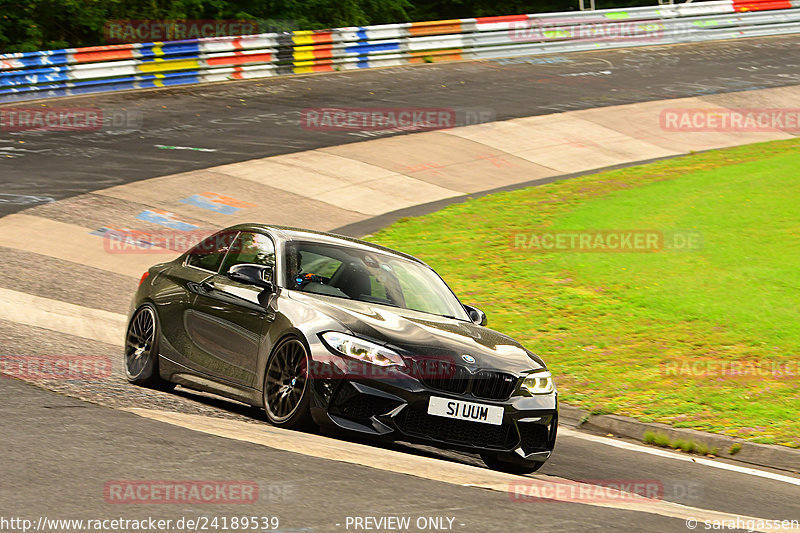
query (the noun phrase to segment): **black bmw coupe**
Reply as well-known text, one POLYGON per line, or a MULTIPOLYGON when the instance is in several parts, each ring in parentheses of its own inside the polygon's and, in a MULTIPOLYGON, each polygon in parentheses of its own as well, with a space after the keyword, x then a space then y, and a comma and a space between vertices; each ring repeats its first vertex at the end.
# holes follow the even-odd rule
POLYGON ((555 383, 543 360, 509 337, 487 328, 485 313, 461 302, 433 269, 412 256, 366 242, 325 233, 269 225, 247 224, 228 228, 210 236, 173 261, 152 266, 143 276, 131 307, 125 350, 125 367, 128 379, 136 384, 164 389, 178 385, 222 395, 264 408, 271 424, 291 428, 327 426, 375 437, 423 443, 478 452, 490 468, 517 473, 535 472, 550 456, 556 439, 558 410, 555 383))

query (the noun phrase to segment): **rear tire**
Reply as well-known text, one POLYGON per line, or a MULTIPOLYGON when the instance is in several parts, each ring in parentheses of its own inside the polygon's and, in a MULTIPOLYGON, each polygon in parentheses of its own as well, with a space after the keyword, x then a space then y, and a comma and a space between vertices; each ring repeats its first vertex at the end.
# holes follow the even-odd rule
POLYGON ((544 464, 543 462, 527 461, 520 459, 513 459, 513 461, 503 461, 502 454, 480 453, 481 457, 487 467, 493 470, 519 475, 531 474, 540 469, 544 464))
POLYGON ((265 412, 270 423, 276 426, 291 429, 312 429, 315 425, 310 414, 311 380, 308 375, 309 357, 304 344, 296 337, 287 337, 279 342, 269 358, 266 365, 262 394, 265 412))
POLYGON ((128 326, 126 337, 124 364, 126 376, 129 382, 141 386, 163 390, 171 390, 176 385, 164 380, 160 377, 158 369, 158 342, 159 334, 158 323, 154 307, 150 304, 145 304, 135 312, 128 326))

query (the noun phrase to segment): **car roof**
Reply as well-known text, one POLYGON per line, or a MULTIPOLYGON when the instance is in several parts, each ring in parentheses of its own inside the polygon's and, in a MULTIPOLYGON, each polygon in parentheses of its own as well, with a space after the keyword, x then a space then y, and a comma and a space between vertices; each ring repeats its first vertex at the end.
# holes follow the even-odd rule
POLYGON ((308 229, 277 225, 252 223, 236 225, 225 229, 229 230, 248 231, 268 232, 277 238, 285 242, 298 241, 345 246, 366 250, 375 251, 409 260, 427 266, 423 261, 411 255, 379 245, 350 237, 327 232, 317 231, 308 229))

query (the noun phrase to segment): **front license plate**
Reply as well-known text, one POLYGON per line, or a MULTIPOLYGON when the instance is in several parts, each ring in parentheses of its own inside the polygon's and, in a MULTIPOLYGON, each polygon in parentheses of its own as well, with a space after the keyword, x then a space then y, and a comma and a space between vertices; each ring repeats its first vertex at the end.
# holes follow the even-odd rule
POLYGON ((494 406, 431 396, 427 412, 431 415, 496 425, 502 425, 504 408, 500 406, 494 406))

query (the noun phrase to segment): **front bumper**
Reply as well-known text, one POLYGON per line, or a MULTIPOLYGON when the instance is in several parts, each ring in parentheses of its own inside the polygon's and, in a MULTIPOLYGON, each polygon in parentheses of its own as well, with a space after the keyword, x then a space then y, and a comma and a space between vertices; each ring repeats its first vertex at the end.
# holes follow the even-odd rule
POLYGON ((416 442, 477 452, 511 453, 523 460, 544 461, 550 456, 555 443, 558 415, 556 395, 526 396, 514 392, 509 399, 500 401, 477 398, 467 394, 453 394, 428 387, 418 380, 400 371, 392 371, 378 380, 346 375, 313 381, 312 415, 318 424, 389 439, 416 442), (431 415, 427 413, 430 396, 501 406, 504 410, 502 426, 431 415))

